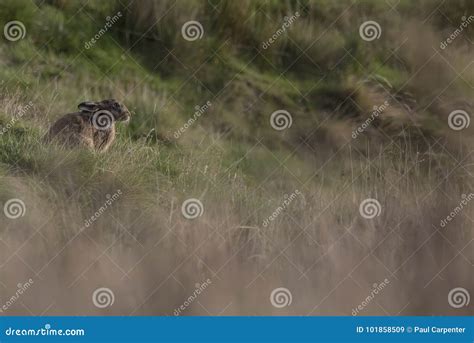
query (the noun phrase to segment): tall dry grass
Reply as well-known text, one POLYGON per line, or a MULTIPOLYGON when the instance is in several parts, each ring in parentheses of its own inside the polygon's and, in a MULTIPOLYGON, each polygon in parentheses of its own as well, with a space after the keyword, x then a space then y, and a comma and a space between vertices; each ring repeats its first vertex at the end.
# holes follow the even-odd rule
MULTIPOLYGON (((101 156, 84 156, 87 165, 79 164, 81 151, 60 151, 47 175, 3 177, 2 182, 7 195, 25 200, 27 212, 23 218, 13 220, 2 217, 2 284, 2 299, 9 299, 17 284, 32 278, 35 284, 8 310, 8 314, 70 314, 170 315, 194 292, 195 284, 210 279, 213 283, 182 313, 186 315, 218 315, 347 315, 370 294, 372 284, 388 279, 390 283, 361 314, 445 315, 470 314, 469 307, 457 311, 447 305, 447 292, 455 285, 471 286, 472 236, 472 206, 468 207, 444 228, 439 222, 457 206, 470 183, 471 162, 469 156, 459 165, 439 162, 443 159, 454 161, 449 152, 420 155, 395 145, 375 151, 368 158, 351 148, 330 157, 308 157, 315 167, 308 175, 308 181, 300 184, 295 177, 290 176, 291 162, 275 169, 270 180, 250 186, 241 172, 223 167, 215 151, 203 152, 198 149, 181 158, 182 174, 173 182, 163 174, 150 175, 151 180, 135 179, 132 171, 138 162, 169 163, 157 152, 137 143, 123 142, 103 161, 101 156), (109 287, 115 294, 115 305, 103 310, 96 309, 91 300, 92 292, 99 287, 109 287), (293 293, 293 304, 285 309, 274 309, 269 300, 270 292, 276 287, 286 287, 293 293), (185 198, 198 197, 204 205, 204 215, 194 220, 184 219, 180 207, 185 198), (362 218, 359 213, 359 203, 368 196, 378 199, 382 206, 381 215, 372 220, 362 218), (108 200, 105 194, 113 194, 121 189, 122 195, 88 228, 83 223, 108 200), (296 189, 302 193, 265 228, 263 221, 296 189), (107 169, 98 168, 102 161, 107 169)), ((266 148, 261 145, 254 154, 246 158, 246 163, 255 163, 266 148)), ((40 147, 36 153, 51 154, 50 147, 40 147)))

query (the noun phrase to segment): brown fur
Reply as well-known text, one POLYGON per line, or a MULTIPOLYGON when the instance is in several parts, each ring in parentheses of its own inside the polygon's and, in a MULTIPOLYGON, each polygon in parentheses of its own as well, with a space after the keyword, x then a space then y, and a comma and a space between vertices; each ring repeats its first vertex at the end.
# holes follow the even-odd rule
POLYGON ((112 99, 108 99, 100 102, 85 102, 78 105, 80 112, 70 113, 65 115, 56 121, 50 128, 44 139, 48 142, 56 141, 70 147, 77 146, 85 146, 95 151, 102 152, 106 151, 111 145, 115 138, 115 121, 128 121, 130 117, 130 113, 125 106, 112 99), (102 127, 100 125, 100 116, 102 116, 107 124, 102 127))

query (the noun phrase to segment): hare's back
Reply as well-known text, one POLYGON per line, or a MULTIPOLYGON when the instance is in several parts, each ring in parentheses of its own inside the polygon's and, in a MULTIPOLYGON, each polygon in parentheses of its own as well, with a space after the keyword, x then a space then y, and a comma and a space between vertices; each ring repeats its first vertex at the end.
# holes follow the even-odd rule
POLYGON ((80 115, 80 113, 70 113, 58 119, 51 127, 48 133, 51 138, 60 135, 83 134, 87 131, 88 125, 80 115))

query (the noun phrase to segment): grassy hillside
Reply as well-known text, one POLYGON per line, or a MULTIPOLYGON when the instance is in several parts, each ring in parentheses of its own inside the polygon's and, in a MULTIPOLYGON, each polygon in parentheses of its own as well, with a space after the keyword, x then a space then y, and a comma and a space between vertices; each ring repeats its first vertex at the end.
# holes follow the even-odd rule
POLYGON ((0 126, 0 204, 19 198, 24 204, 24 215, 16 219, 0 215, 0 306, 7 301, 26 280, 34 280, 33 286, 8 308, 7 314, 134 314, 171 315, 187 300, 183 315, 349 315, 371 292, 373 285, 388 279, 390 284, 360 314, 442 315, 472 314, 472 304, 456 310, 447 301, 449 291, 456 286, 474 292, 472 276, 474 207, 467 204, 445 227, 439 223, 473 193, 472 172, 473 125, 453 131, 449 114, 460 109, 471 119, 474 78, 472 55, 474 4, 470 1, 363 1, 125 1, 3 0, 0 12, 2 26, 16 19, 24 26, 23 39, 0 38, 0 126), (63 114, 76 111, 80 101, 116 98, 133 111, 129 126, 118 123, 117 141, 105 154, 42 143, 42 137, 50 125, 63 114), (281 287, 291 290, 292 306, 277 308, 269 301, 272 290, 281 287), (101 309, 90 299, 100 286, 113 290, 114 305, 101 309), (369 197, 380 202, 380 214, 372 219, 362 217, 358 206, 369 197), (191 197, 202 203, 201 216, 191 220, 183 215, 182 204, 191 197), (360 26, 371 19, 380 26, 379 39, 362 40, 360 26), (202 26, 202 38, 185 39, 182 27, 192 19, 202 26), (284 111, 292 126, 278 131, 271 122, 274 111, 284 111), (197 286, 209 279, 213 283, 194 301, 188 301, 197 286), (442 49, 441 45, 457 30, 456 37, 442 49))

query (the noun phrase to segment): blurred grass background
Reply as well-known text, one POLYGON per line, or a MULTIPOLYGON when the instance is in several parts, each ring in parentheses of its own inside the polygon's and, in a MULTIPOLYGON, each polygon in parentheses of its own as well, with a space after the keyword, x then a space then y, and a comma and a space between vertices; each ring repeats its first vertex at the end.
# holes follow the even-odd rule
MULTIPOLYGON (((209 302, 219 308, 222 294, 235 296, 230 314, 267 314, 273 312, 244 292, 256 275, 269 272, 261 288, 299 281, 303 272, 310 275, 292 286, 311 298, 312 289, 326 295, 369 250, 377 259, 358 274, 359 298, 356 290, 346 301, 330 300, 311 314, 345 314, 368 293, 363 286, 385 278, 403 275, 397 295, 410 303, 404 314, 446 314, 452 309, 431 300, 438 287, 411 300, 412 291, 428 280, 453 257, 450 245, 468 252, 472 238, 472 218, 458 217, 455 229, 423 246, 431 249, 404 269, 404 261, 416 252, 440 221, 472 187, 472 125, 461 132, 450 130, 447 119, 450 112, 461 108, 471 114, 473 94, 472 44, 474 29, 469 26, 444 51, 438 47, 474 10, 472 1, 255 1, 125 1, 3 0, 0 9, 1 24, 17 19, 26 26, 26 38, 13 42, 0 39, 0 124, 7 125, 30 100, 33 105, 0 139, 0 199, 22 198, 29 214, 17 222, 3 218, 2 275, 34 273, 45 285, 70 283, 89 265, 102 264, 104 246, 114 268, 98 269, 77 292, 85 292, 98 280, 107 279, 117 287, 128 287, 116 313, 169 313, 190 293, 188 286, 209 275, 222 281, 220 291, 209 291, 209 302), (118 139, 106 155, 39 144, 49 125, 63 114, 75 111, 78 102, 116 97, 134 112, 130 125, 118 127, 118 139), (135 265, 143 270, 134 286, 142 285, 144 295, 162 282, 169 282, 169 269, 155 265, 157 259, 175 267, 180 291, 169 291, 167 299, 146 300, 122 282, 135 265), (203 200, 206 219, 192 225, 180 216, 180 203, 191 196, 203 200), (121 200, 89 230, 80 231, 84 221, 118 188, 125 192, 121 200), (383 214, 369 224, 361 220, 357 209, 361 199, 376 197, 382 204, 383 214), (298 189, 305 195, 265 230, 261 225, 287 195, 298 189), (269 122, 270 114, 281 108, 291 113, 293 124, 288 130, 274 131, 269 122), (371 42, 361 40, 358 27, 366 20, 376 20, 382 28, 381 38, 371 42), (181 27, 189 20, 198 20, 204 28, 203 38, 190 43, 181 36, 181 27), (355 140, 351 135, 385 100, 390 106, 355 140), (213 105, 177 139, 174 134, 207 100, 213 105), (84 46, 103 28, 108 18, 120 12, 122 16, 89 50, 84 46), (297 11, 298 19, 265 50, 261 46, 297 11), (332 274, 322 281, 314 264, 320 257, 330 259, 320 269, 332 274), (331 250, 349 227, 354 242, 343 242, 340 249, 331 250), (398 235, 381 251, 378 244, 394 232, 398 235), (72 239, 79 247, 59 250, 72 239), (76 250, 89 252, 75 261, 76 250), (20 269, 10 266, 21 255, 20 269), (44 282, 44 272, 56 275, 44 282), (144 253, 154 261, 142 263, 144 253), (108 274, 115 268, 120 277, 108 274), (419 267, 430 271, 417 274, 419 267), (156 278, 147 278, 151 270, 156 278)), ((52 313, 89 313, 95 310, 64 295, 52 313)), ((295 300, 296 304, 287 314, 305 314, 315 305, 304 299, 295 300)), ((465 266, 450 269, 455 276, 467 281, 465 266)), ((385 307, 397 308, 396 295, 387 293, 385 307)), ((29 305, 39 311, 47 306, 47 299, 29 305)), ((206 315, 197 305, 189 312, 206 315)), ((8 279, 15 285, 20 275, 8 279)), ((370 313, 383 314, 377 306, 370 313)), ((472 248, 466 259, 472 261, 472 248)))

